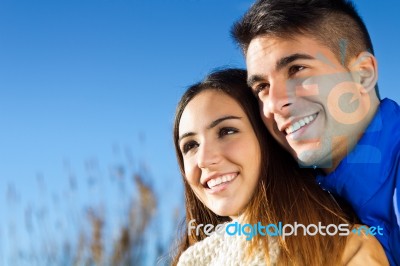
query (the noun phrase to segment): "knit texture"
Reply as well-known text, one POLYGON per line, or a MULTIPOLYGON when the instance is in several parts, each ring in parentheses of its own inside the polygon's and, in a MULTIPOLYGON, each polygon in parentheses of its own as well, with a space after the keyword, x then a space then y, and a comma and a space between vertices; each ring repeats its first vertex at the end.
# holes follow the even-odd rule
POLYGON ((247 265, 252 266, 265 265, 275 265, 279 254, 279 245, 276 238, 268 237, 270 263, 268 264, 264 259, 264 255, 261 246, 250 255, 248 260, 245 260, 245 254, 249 241, 246 240, 246 236, 242 235, 241 236, 237 235, 230 236, 225 231, 221 234, 214 232, 208 237, 201 241, 196 243, 183 252, 180 257, 177 266, 190 266, 194 265, 198 266, 205 265, 219 266, 223 265, 232 266, 247 265))

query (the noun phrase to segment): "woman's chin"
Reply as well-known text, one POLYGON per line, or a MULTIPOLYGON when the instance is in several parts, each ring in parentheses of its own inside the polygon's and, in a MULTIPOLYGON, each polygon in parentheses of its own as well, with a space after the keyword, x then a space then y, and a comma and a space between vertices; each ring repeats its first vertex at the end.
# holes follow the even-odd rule
POLYGON ((212 212, 219 216, 226 217, 230 217, 231 219, 235 219, 240 216, 240 214, 241 212, 236 210, 228 211, 226 209, 220 210, 222 209, 215 210, 217 209, 211 209, 212 212))

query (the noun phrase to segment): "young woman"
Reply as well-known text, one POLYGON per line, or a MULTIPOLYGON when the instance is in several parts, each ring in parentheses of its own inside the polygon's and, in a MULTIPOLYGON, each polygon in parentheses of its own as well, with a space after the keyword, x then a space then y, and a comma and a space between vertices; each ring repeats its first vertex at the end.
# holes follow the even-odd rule
POLYGON ((312 170, 298 168, 296 161, 277 144, 267 131, 260 117, 257 101, 246 84, 246 71, 237 69, 229 69, 212 73, 203 81, 190 87, 183 96, 177 108, 174 126, 174 141, 185 190, 186 223, 178 251, 173 261, 174 265, 331 265, 366 263, 370 265, 388 265, 383 249, 374 237, 352 234, 347 237, 337 234, 317 234, 305 237, 300 229, 298 236, 268 236, 255 233, 251 239, 246 240, 246 235, 230 235, 226 232, 207 234, 219 224, 231 225, 246 224, 273 225, 300 224, 307 226, 311 224, 326 226, 331 225, 349 224, 349 232, 353 227, 352 222, 340 208, 332 197, 320 189, 314 178, 312 170), (187 230, 188 223, 193 230, 187 230))

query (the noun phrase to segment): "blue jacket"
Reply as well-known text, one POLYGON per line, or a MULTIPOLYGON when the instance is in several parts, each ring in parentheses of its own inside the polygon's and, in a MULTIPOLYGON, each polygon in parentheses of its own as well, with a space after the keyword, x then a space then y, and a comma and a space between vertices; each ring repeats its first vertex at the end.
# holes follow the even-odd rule
POLYGON ((377 234, 375 235, 384 248, 387 256, 391 265, 400 265, 400 143, 400 106, 395 102, 385 98, 381 103, 377 112, 364 134, 355 147, 341 162, 333 172, 326 176, 318 175, 317 180, 321 187, 342 198, 350 204, 362 222, 370 227, 374 226, 383 228, 383 235, 377 234))

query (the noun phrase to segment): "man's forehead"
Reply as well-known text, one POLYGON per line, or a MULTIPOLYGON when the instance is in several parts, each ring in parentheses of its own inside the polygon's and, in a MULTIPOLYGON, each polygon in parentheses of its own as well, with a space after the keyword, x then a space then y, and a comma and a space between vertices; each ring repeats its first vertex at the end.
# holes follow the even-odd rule
POLYGON ((249 74, 256 70, 262 70, 259 68, 275 68, 277 63, 283 59, 283 58, 292 57, 297 54, 303 56, 299 56, 295 59, 314 59, 332 67, 337 63, 336 58, 330 49, 324 45, 321 44, 312 37, 302 36, 285 39, 277 37, 260 36, 252 40, 247 51, 246 58, 246 62, 249 74), (264 61, 268 59, 268 63, 264 61))
POLYGON ((250 42, 246 55, 246 60, 263 56, 270 53, 275 50, 274 48, 279 45, 286 41, 284 41, 284 40, 272 37, 264 36, 260 36, 255 38, 250 42))

